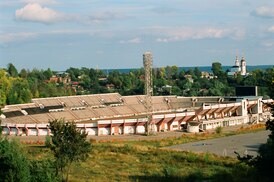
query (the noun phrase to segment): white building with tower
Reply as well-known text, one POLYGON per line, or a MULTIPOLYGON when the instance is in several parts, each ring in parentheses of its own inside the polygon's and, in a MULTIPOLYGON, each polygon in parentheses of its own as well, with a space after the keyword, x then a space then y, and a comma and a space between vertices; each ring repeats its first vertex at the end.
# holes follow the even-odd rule
POLYGON ((235 64, 235 65, 228 69, 227 74, 230 76, 235 76, 240 73, 242 76, 246 76, 247 75, 246 62, 245 58, 243 56, 240 62, 237 55, 236 57, 235 64))

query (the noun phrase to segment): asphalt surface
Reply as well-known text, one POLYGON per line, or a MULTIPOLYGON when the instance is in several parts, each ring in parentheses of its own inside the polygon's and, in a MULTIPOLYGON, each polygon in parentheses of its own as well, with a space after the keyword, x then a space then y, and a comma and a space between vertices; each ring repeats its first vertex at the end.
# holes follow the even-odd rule
POLYGON ((248 133, 219 138, 206 140, 195 142, 166 147, 165 148, 182 151, 189 151, 197 153, 213 153, 220 156, 225 156, 236 157, 235 151, 242 155, 245 154, 256 156, 257 154, 258 149, 260 145, 266 143, 268 136, 271 133, 268 131, 257 131, 259 132, 248 133))

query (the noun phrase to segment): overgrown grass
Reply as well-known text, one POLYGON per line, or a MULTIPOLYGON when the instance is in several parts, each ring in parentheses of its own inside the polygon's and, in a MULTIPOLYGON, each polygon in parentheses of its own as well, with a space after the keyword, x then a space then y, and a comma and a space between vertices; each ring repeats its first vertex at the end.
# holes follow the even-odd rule
MULTIPOLYGON (((109 142, 107 143, 97 143, 93 144, 90 156, 86 162, 83 162, 74 164, 70 174, 70 181, 74 182, 83 181, 83 182, 90 181, 209 181, 218 181, 222 179, 222 181, 235 181, 235 179, 241 179, 239 181, 245 177, 246 173, 250 174, 250 167, 239 164, 236 158, 220 157, 209 153, 203 154, 197 154, 189 152, 182 152, 163 149, 149 145, 138 145, 131 142, 123 142, 115 143, 109 142), (242 171, 237 171, 240 167, 242 171)), ((28 146, 29 157, 37 159, 44 158, 51 158, 52 156, 51 152, 47 148, 39 146, 28 146)))
MULTIPOLYGON (((235 176, 233 173, 239 165, 237 159, 225 157, 219 157, 212 154, 197 154, 189 152, 182 152, 146 147, 142 148, 133 144, 123 143, 118 144, 108 143, 98 143, 93 145, 92 151, 88 160, 84 163, 76 164, 71 172, 70 177, 70 181, 168 181, 199 181, 220 179, 220 175, 224 174, 233 180, 235 176)), ((250 170, 248 166, 243 166, 242 171, 250 170)), ((239 172, 237 176, 240 176, 239 172)))
MULTIPOLYGON (((220 157, 209 153, 201 154, 197 154, 189 152, 173 151, 166 149, 162 149, 161 147, 184 143, 201 140, 237 134, 251 132, 263 129, 260 125, 249 129, 242 128, 237 131, 227 133, 223 132, 219 134, 215 133, 185 134, 176 138, 169 138, 153 141, 149 140, 141 141, 109 141, 99 142, 93 141, 90 156, 87 161, 74 164, 69 177, 70 181, 75 182, 81 181, 85 182, 90 181, 253 181, 255 180, 252 168, 243 164, 240 164, 238 160, 234 158, 224 157, 220 157)), ((52 157, 50 150, 43 145, 26 143, 25 147, 29 154, 29 158, 39 159, 52 157)))

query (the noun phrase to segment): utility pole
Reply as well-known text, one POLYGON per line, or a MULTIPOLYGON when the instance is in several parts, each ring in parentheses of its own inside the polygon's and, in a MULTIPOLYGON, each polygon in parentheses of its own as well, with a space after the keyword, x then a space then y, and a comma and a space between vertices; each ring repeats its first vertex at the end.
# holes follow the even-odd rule
POLYGON ((147 116, 146 133, 147 135, 156 133, 155 132, 155 124, 153 123, 152 116, 153 110, 152 99, 153 91, 152 72, 152 62, 153 64, 152 53, 150 52, 145 52, 143 55, 143 62, 145 74, 145 105, 147 112, 147 116))

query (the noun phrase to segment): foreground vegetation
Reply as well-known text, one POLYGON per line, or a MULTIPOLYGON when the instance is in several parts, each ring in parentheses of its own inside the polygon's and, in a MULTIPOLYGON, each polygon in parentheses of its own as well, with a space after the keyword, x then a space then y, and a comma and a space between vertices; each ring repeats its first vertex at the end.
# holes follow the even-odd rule
MULTIPOLYGON (((18 181, 27 182, 31 181, 47 182, 62 181, 62 166, 70 166, 63 177, 64 182, 66 180, 74 182, 101 181, 257 181, 260 179, 254 164, 250 165, 246 160, 239 160, 235 158, 217 156, 209 153, 201 154, 197 154, 189 152, 173 151, 162 147, 183 143, 243 133, 256 131, 264 129, 264 125, 256 125, 246 128, 242 128, 232 132, 216 131, 212 133, 190 134, 188 135, 184 134, 179 137, 173 138, 167 138, 159 140, 125 141, 114 140, 110 141, 98 141, 90 139, 91 149, 88 153, 89 158, 74 158, 79 154, 73 144, 74 140, 70 131, 75 131, 73 125, 69 124, 64 125, 63 120, 58 124, 51 125, 52 129, 56 128, 57 133, 67 133, 68 140, 60 134, 55 136, 60 139, 47 139, 46 142, 28 143, 20 144, 14 140, 10 140, 4 137, 0 138, 0 176, 3 181, 18 181), (61 169, 58 163, 64 159, 70 158, 74 160, 62 162, 61 169), (61 150, 56 150, 57 143, 61 150), (63 154, 55 155, 62 150, 63 154), (58 126, 64 126, 67 130, 58 126), (7 175, 10 178, 2 178, 7 175), (60 147, 58 143, 63 144, 60 147)), ((82 144, 86 143, 81 138, 82 144)))
MULTIPOLYGON (((156 145, 151 145, 156 141, 150 141, 147 146, 143 143, 133 142, 117 142, 95 143, 92 146, 92 150, 87 161, 79 163, 75 163, 72 167, 69 177, 70 181, 152 181, 201 181, 205 180, 220 181, 243 181, 247 178, 246 174, 253 170, 252 168, 244 164, 240 164, 238 160, 234 158, 224 157, 219 157, 212 154, 196 154, 188 152, 180 152, 162 149, 161 149, 156 145), (237 172, 239 170, 242 172, 237 172)), ((29 158, 38 160, 45 157, 52 158, 52 155, 48 149, 44 147, 34 146, 26 146, 25 149, 27 150, 29 158)))
MULTIPOLYGON (((252 132, 263 129, 264 125, 257 125, 247 128, 242 128, 235 132, 221 133, 206 133, 185 135, 175 138, 168 138, 159 140, 125 141, 111 140, 113 141, 101 141, 89 140, 92 144, 92 149, 87 160, 84 162, 73 163, 69 172, 69 181, 157 181, 202 181, 206 180, 215 181, 243 181, 249 179, 252 181, 253 176, 247 176, 252 174, 253 168, 243 163, 240 163, 236 158, 220 157, 208 153, 204 154, 197 154, 189 152, 180 152, 163 149, 161 147, 182 143, 237 134, 248 132, 252 132)), ((45 166, 49 173, 38 173, 38 176, 46 175, 50 176, 55 172, 52 163, 54 156, 50 149, 40 142, 40 144, 24 144, 24 150, 28 159, 32 161, 39 161, 38 172, 45 166)), ((35 174, 37 174, 34 169, 35 174)))

